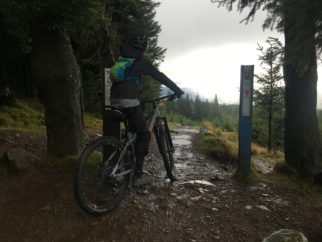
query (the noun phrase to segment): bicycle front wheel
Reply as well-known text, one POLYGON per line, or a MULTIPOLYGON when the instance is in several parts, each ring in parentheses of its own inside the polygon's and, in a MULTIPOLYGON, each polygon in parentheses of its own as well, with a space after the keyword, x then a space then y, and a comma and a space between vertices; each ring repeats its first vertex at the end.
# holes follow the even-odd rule
POLYGON ((160 152, 161 155, 163 159, 166 172, 171 181, 175 181, 176 179, 176 173, 175 169, 173 153, 174 153, 173 147, 171 147, 170 142, 171 137, 169 131, 166 127, 165 125, 158 125, 156 129, 156 137, 160 152))
POLYGON ((77 166, 76 173, 74 179, 74 193, 78 204, 83 210, 93 215, 101 215, 111 210, 117 206, 123 197, 127 189, 130 179, 130 174, 133 168, 132 161, 129 161, 128 156, 124 156, 124 158, 120 160, 120 158, 123 148, 119 140, 113 137, 100 137, 87 145, 80 157, 77 166))

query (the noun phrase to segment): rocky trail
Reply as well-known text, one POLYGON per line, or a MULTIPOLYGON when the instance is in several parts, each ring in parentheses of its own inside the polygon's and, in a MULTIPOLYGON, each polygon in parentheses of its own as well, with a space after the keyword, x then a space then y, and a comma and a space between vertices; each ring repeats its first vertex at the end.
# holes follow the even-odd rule
POLYGON ((132 188, 115 210, 101 217, 95 217, 88 215, 79 209, 73 196, 72 179, 72 171, 44 173, 35 168, 30 170, 27 174, 20 176, 13 176, 7 173, 4 167, 0 168, 0 241, 101 241, 185 241, 260 242, 271 233, 280 229, 292 229, 302 232, 311 242, 322 242, 322 207, 312 203, 293 190, 275 183, 268 173, 261 181, 249 184, 241 183, 233 179, 233 168, 211 159, 192 148, 192 142, 195 131, 188 128, 180 128, 173 133, 178 181, 172 184, 165 178, 165 170, 154 140, 151 144, 150 152, 145 165, 145 170, 155 177, 155 184, 139 188, 132 188))

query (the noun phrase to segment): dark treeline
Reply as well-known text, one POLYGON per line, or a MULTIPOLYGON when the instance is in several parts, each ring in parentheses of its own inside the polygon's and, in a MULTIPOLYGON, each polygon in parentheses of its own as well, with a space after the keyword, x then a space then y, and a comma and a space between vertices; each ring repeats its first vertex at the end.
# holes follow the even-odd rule
POLYGON ((193 121, 199 122, 204 121, 209 121, 213 123, 217 127, 223 129, 227 131, 236 131, 238 123, 238 112, 239 108, 238 105, 228 105, 219 103, 216 95, 213 101, 206 100, 202 100, 198 95, 193 98, 188 95, 186 95, 179 99, 174 102, 167 103, 166 107, 166 111, 169 113, 181 115, 193 121))
MULTIPOLYGON (((167 103, 165 109, 170 120, 171 121, 186 124, 193 124, 193 123, 201 125, 201 122, 208 121, 212 123, 215 127, 227 132, 238 132, 239 108, 239 104, 231 104, 219 103, 217 98, 211 101, 201 99, 199 96, 193 97, 186 95, 183 97, 173 102, 167 103)), ((254 105, 253 110, 252 138, 253 142, 257 143, 265 147, 268 147, 268 142, 269 130, 267 126, 267 114, 263 108, 258 105, 254 105)), ((271 132, 272 136, 272 150, 283 150, 284 112, 281 110, 275 113, 271 132)), ((320 123, 322 123, 322 111, 320 111, 320 123)))
POLYGON ((254 105, 253 110, 253 115, 252 134, 252 138, 253 142, 261 145, 271 151, 279 150, 283 150, 284 146, 284 113, 282 109, 277 112, 275 112, 271 128, 269 128, 267 124, 268 120, 268 115, 262 107, 254 105), (268 144, 270 139, 270 145, 268 144))
MULTIPOLYGON (((118 56, 120 43, 125 41, 135 32, 145 33, 152 41, 147 55, 156 66, 163 60, 165 49, 158 45, 159 24, 155 20, 156 8, 160 4, 152 0, 56 0, 0 0, 0 105, 14 105, 16 95, 38 98, 44 104, 48 153, 61 156, 77 154, 82 150, 84 143, 84 110, 98 113, 102 109, 100 93, 104 90, 101 79, 103 67, 111 67, 118 56)), ((321 151, 318 116, 316 112, 317 96, 317 58, 322 56, 322 2, 318 0, 267 0, 263 1, 251 0, 210 0, 231 9, 235 3, 240 11, 251 8, 244 22, 250 20, 260 8, 267 12, 267 17, 263 24, 263 28, 275 28, 284 33, 285 39, 283 51, 283 69, 285 84, 284 107, 284 141, 285 161, 295 168, 300 176, 311 176, 318 171, 321 160, 321 151)), ((190 112, 191 118, 198 121, 208 118, 223 126, 226 120, 224 114, 229 106, 221 105, 216 109, 217 103, 195 99, 190 101, 189 108, 177 108, 176 112, 190 112)), ((141 94, 145 98, 159 94, 159 85, 155 82, 146 82, 146 92, 141 94)), ((189 98, 185 98, 172 105, 187 105, 189 98)))
MULTIPOLYGON (((39 98, 45 109, 45 118, 47 134, 47 146, 49 154, 61 156, 77 154, 82 150, 84 134, 84 110, 90 112, 101 113, 103 100, 103 86, 102 79, 103 67, 111 67, 119 54, 119 48, 122 42, 126 42, 134 33, 141 33, 147 35, 151 41, 147 56, 156 66, 163 60, 165 49, 158 45, 158 35, 162 29, 155 19, 156 9, 160 4, 152 0, 82 0, 76 1, 68 0, 64 1, 38 0, 25 1, 19 0, 0 0, 0 105, 14 105, 16 97, 23 97, 39 98)), ((145 82, 146 87, 143 96, 147 96, 159 93, 159 85, 154 82, 145 82)))
MULTIPOLYGON (((109 67, 118 56, 120 44, 128 39, 135 33, 145 33, 150 39, 150 46, 147 56, 156 66, 164 59, 165 49, 158 45, 158 35, 161 30, 160 25, 154 20, 157 8, 160 4, 150 0, 100 1, 96 0, 92 1, 84 0, 74 3, 70 1, 30 1, 26 2, 17 0, 13 1, 1 0, 0 25, 0 32, 1 36, 0 43, 0 105, 14 103, 14 97, 39 97, 39 90, 32 72, 31 65, 33 51, 37 46, 37 38, 36 31, 42 33, 63 31, 70 44, 80 70, 86 111, 93 112, 101 112, 103 99, 99 94, 103 91, 101 76, 102 65, 109 67)), ((146 96, 158 93, 160 86, 156 83, 144 82, 149 86, 142 95, 146 96)), ((50 48, 50 43, 46 42, 44 48, 50 48)))

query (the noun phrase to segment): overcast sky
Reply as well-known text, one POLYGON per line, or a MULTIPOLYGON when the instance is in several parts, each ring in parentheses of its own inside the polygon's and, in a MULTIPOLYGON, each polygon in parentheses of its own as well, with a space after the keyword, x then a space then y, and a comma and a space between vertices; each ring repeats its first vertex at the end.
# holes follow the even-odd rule
MULTIPOLYGON (((250 22, 246 25, 239 22, 246 16, 246 12, 239 14, 237 11, 229 12, 224 8, 219 8, 208 0, 158 0, 162 4, 157 10, 157 20, 160 24, 162 28, 159 38, 159 44, 163 47, 167 48, 166 58, 160 69, 181 87, 190 88, 201 95, 211 99, 217 94, 219 99, 223 102, 228 103, 237 103, 239 99, 240 66, 255 64, 255 74, 260 74, 260 69, 258 58, 257 43, 264 45, 268 36, 277 37, 283 42, 283 35, 276 32, 267 30, 263 31, 261 26, 265 18, 265 13, 258 13, 253 22, 250 22)), ((322 86, 320 82, 318 83, 320 95, 322 94, 322 86)), ((322 99, 319 99, 318 104, 322 107, 322 99)), ((321 65, 318 72, 322 75, 321 65)))

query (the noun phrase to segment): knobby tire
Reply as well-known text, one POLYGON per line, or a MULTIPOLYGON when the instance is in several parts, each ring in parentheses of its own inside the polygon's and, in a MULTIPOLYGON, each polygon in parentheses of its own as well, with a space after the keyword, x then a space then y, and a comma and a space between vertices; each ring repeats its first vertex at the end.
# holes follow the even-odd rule
POLYGON ((175 181, 176 179, 175 169, 174 162, 173 151, 171 151, 170 143, 169 139, 171 139, 171 137, 168 129, 167 131, 165 125, 159 125, 156 129, 156 136, 160 152, 161 155, 163 159, 166 172, 171 181, 175 181))
MULTIPOLYGON (((96 152, 99 147, 102 154, 101 155, 102 157, 104 147, 115 147, 116 152, 114 160, 118 159, 120 154, 117 154, 117 152, 122 150, 122 146, 121 142, 117 139, 113 137, 101 137, 88 144, 82 153, 80 157, 77 165, 75 174, 74 179, 74 192, 76 200, 79 206, 86 212, 93 215, 102 215, 113 209, 118 205, 125 194, 129 184, 130 180, 130 173, 123 176, 124 181, 120 189, 115 196, 113 194, 110 201, 106 202, 101 206, 98 206, 89 200, 89 199, 85 193, 85 184, 83 188, 83 183, 85 183, 83 176, 85 172, 87 162, 89 163, 90 158, 92 154, 96 152)), ((104 189, 113 189, 107 187, 109 186, 113 188, 114 184, 108 185, 108 182, 107 185, 104 178, 104 181, 99 181, 103 188, 104 189)), ((99 169, 98 166, 94 168, 96 174, 99 169)), ((94 184, 99 180, 96 176, 94 184)), ((103 163, 105 159, 103 158, 99 165, 103 163)), ((114 166, 111 164, 111 168, 114 166)))

